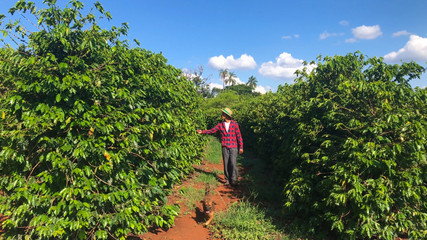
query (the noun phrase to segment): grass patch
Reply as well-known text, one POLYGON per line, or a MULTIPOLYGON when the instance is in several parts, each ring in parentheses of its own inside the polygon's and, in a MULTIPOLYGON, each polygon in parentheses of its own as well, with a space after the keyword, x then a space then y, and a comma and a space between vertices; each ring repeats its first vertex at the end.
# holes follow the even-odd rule
POLYGON ((208 143, 205 151, 206 157, 206 161, 210 163, 216 164, 220 164, 222 160, 222 149, 221 144, 218 139, 213 136, 207 136, 208 138, 208 143))
POLYGON ((219 218, 215 217, 214 224, 210 229, 214 237, 222 239, 282 239, 286 240, 293 239, 303 239, 304 234, 300 233, 298 229, 293 228, 289 230, 289 221, 283 217, 281 210, 282 208, 282 196, 281 194, 283 190, 281 182, 274 173, 274 169, 263 160, 256 157, 248 151, 244 155, 239 155, 237 161, 240 166, 244 167, 246 171, 242 172, 240 186, 245 196, 244 201, 234 204, 224 212, 219 214, 219 218))
POLYGON ((182 214, 188 214, 193 211, 196 207, 196 204, 201 201, 205 193, 205 190, 203 189, 197 189, 192 185, 191 185, 187 187, 182 187, 179 192, 183 197, 182 201, 187 209, 188 210, 182 214))
POLYGON ((210 228, 213 233, 214 238, 218 238, 222 239, 231 240, 239 239, 244 240, 263 240, 284 239, 288 239, 283 233, 277 230, 271 219, 267 217, 264 211, 258 208, 258 206, 246 200, 235 203, 230 206, 226 212, 220 212, 215 216, 214 223, 210 228))
POLYGON ((217 177, 217 175, 213 173, 209 173, 201 172, 197 177, 195 180, 196 183, 200 183, 209 184, 214 187, 216 188, 219 184, 217 177))
POLYGON ((213 174, 215 174, 215 176, 217 176, 221 174, 223 174, 223 170, 218 169, 214 169, 210 172, 213 174))

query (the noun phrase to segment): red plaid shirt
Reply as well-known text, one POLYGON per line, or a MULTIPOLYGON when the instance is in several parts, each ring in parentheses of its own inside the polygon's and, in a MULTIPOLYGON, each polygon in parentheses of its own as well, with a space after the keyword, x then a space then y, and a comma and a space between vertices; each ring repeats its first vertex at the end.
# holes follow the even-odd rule
POLYGON ((221 137, 221 142, 223 147, 232 148, 236 148, 243 149, 243 141, 239 127, 237 122, 231 120, 228 132, 226 131, 225 122, 222 122, 218 124, 213 128, 209 130, 204 130, 203 129, 202 134, 212 134, 218 132, 216 131, 220 131, 221 137))

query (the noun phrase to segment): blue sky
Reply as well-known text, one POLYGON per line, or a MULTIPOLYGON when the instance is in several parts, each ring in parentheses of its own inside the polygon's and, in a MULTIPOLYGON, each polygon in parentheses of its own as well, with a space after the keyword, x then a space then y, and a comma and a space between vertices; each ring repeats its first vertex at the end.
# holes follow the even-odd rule
MULTIPOLYGON (((168 63, 186 71, 193 71, 202 66, 204 70, 203 76, 213 85, 221 86, 219 72, 220 68, 226 68, 235 73, 242 82, 246 82, 251 75, 257 78, 260 91, 276 90, 278 85, 293 82, 295 70, 301 67, 301 62, 315 60, 318 55, 344 55, 358 50, 369 57, 384 57, 387 63, 400 63, 400 61, 415 61, 427 68, 427 0, 322 0, 281 1, 229 0, 185 0, 181 1, 171 0, 105 0, 99 2, 111 13, 114 19, 109 23, 104 21, 104 26, 119 25, 126 21, 130 27, 128 39, 139 39, 142 47, 157 53, 161 52, 168 59, 168 63)), ((4 13, 17 1, 13 0, 1 0, 0 12, 4 13)), ((422 79, 410 82, 414 86, 427 87, 427 76, 423 74, 422 79)), ((83 1, 87 7, 92 6, 94 0, 83 1)))

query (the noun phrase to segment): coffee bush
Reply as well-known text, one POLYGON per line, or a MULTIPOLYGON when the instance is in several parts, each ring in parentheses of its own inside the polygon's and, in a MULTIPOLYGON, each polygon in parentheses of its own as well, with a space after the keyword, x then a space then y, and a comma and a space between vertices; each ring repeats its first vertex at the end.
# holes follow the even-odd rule
POLYGON ((412 239, 425 239, 427 235, 427 188, 426 184, 427 174, 426 150, 427 124, 426 118, 427 96, 426 89, 412 88, 409 83, 412 78, 419 78, 425 69, 413 62, 396 65, 385 64, 381 58, 368 58, 357 52, 345 56, 319 57, 313 71, 299 71, 295 84, 280 86, 277 93, 261 97, 242 115, 241 125, 251 129, 246 137, 255 143, 257 152, 262 152, 282 181, 284 188, 284 214, 319 239, 337 238, 342 239, 393 239, 398 236, 408 237, 412 239))
POLYGON ((149 226, 167 227, 172 226, 178 207, 167 205, 166 193, 169 188, 192 170, 192 164, 200 160, 203 142, 195 132, 196 126, 202 123, 198 102, 199 98, 191 82, 181 76, 181 71, 169 65, 163 56, 138 47, 133 47, 124 39, 128 28, 126 24, 106 30, 99 27, 95 14, 111 20, 111 15, 97 2, 93 8, 98 12, 91 11, 85 16, 83 2, 73 0, 64 8, 59 7, 55 1, 45 1, 46 8, 37 9, 33 3, 20 0, 10 11, 11 15, 21 14, 30 20, 36 19, 34 24, 39 30, 35 31, 19 22, 2 22, 3 32, 20 45, 15 48, 8 46, 0 49, 0 111, 1 117, 0 182, 0 213, 8 217, 3 223, 4 239, 13 239, 17 236, 23 236, 27 239, 110 239, 123 238, 130 233, 138 234, 146 231, 149 226))

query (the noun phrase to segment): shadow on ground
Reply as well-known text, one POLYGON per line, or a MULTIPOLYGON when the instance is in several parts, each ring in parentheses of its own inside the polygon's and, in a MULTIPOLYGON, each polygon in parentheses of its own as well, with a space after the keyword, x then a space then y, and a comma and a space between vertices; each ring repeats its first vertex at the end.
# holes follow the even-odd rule
POLYGON ((272 219, 273 225, 280 231, 289 237, 289 239, 311 239, 307 234, 302 232, 302 228, 294 225, 292 220, 285 218, 282 212, 283 196, 282 194, 284 185, 282 181, 274 173, 273 166, 268 166, 267 162, 254 156, 253 154, 246 152, 238 157, 238 162, 243 171, 240 174, 242 178, 239 188, 241 188, 244 198, 258 206, 260 210, 264 211, 267 217, 272 219))

